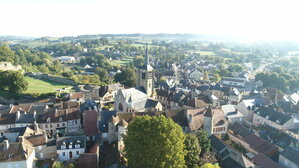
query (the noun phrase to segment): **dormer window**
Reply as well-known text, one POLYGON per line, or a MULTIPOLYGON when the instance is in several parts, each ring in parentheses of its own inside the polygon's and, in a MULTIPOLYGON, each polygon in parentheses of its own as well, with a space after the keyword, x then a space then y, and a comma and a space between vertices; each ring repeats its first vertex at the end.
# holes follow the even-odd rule
POLYGON ((72 144, 74 143, 70 142, 69 145, 69 149, 72 149, 72 144))
POLYGON ((60 116, 59 120, 61 123, 63 121, 61 117, 60 116))
POLYGON ((75 148, 80 148, 80 141, 78 139, 75 146, 75 148))
POLYGON ((66 149, 66 143, 64 141, 61 146, 61 149, 66 149))
POLYGON ((50 122, 50 118, 48 116, 47 120, 48 124, 50 122))

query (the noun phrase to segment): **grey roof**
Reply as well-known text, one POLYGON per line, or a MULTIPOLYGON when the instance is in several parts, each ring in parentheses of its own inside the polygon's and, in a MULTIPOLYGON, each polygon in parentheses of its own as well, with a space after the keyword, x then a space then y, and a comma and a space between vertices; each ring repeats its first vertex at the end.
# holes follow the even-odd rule
POLYGON ((10 128, 5 131, 5 133, 19 133, 19 136, 22 136, 26 130, 27 127, 12 127, 14 128, 10 128))
POLYGON ((37 114, 41 114, 46 110, 46 106, 44 105, 34 105, 29 109, 31 110, 27 113, 31 113, 36 112, 37 114))
POLYGON ((147 108, 155 108, 157 106, 158 102, 158 101, 150 99, 147 99, 147 100, 144 107, 147 108))
POLYGON ((287 122, 292 119, 291 117, 284 114, 276 111, 270 108, 269 108, 262 106, 260 108, 255 111, 255 113, 265 118, 268 116, 270 120, 274 122, 279 121, 279 124, 282 125, 286 123, 287 122))
POLYGON ((62 149, 61 148, 62 144, 65 144, 66 145, 66 149, 69 149, 69 145, 72 144, 72 149, 73 147, 74 149, 76 144, 80 144, 80 148, 86 148, 86 145, 85 136, 71 136, 67 137, 63 137, 58 139, 57 142, 57 146, 56 144, 57 150, 64 150, 62 149))
POLYGON ((283 149, 284 149, 293 143, 295 143, 299 141, 289 135, 278 130, 270 126, 265 125, 258 128, 258 130, 259 136, 264 139, 270 141, 274 144, 278 146, 283 149))
POLYGON ((240 137, 245 137, 250 135, 251 133, 249 130, 239 123, 238 122, 234 122, 233 124, 229 126, 230 131, 231 130, 236 134, 242 136, 240 137))
POLYGON ((88 100, 86 101, 82 104, 80 108, 82 111, 86 110, 90 110, 89 109, 90 106, 91 110, 97 110, 93 108, 96 106, 97 108, 99 106, 95 101, 91 100, 88 100))
POLYGON ((290 146, 288 147, 280 153, 280 154, 297 165, 298 167, 299 165, 299 160, 298 158, 299 154, 299 150, 294 148, 290 146))
POLYGON ((168 90, 157 89, 159 90, 156 91, 157 95, 158 96, 159 96, 163 97, 168 98, 169 94, 170 94, 168 90))
POLYGON ((225 148, 226 146, 224 143, 213 134, 210 136, 211 142, 211 146, 218 152, 225 148))
POLYGON ((230 157, 228 157, 228 158, 222 161, 221 163, 221 167, 224 168, 244 168, 244 167, 230 157))
POLYGON ((219 155, 222 159, 223 158, 231 153, 227 150, 222 151, 224 152, 219 153, 219 155))
POLYGON ((16 123, 32 123, 36 120, 35 119, 33 114, 20 114, 20 117, 17 121, 16 119, 16 123))
POLYGON ((107 132, 108 130, 108 122, 111 117, 116 115, 116 111, 101 111, 101 120, 99 125, 100 133, 107 132))

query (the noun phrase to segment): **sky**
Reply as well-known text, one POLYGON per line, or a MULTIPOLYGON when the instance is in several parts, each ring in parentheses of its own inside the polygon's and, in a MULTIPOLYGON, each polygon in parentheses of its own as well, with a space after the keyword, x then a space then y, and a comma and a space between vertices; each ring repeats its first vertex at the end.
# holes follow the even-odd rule
POLYGON ((157 33, 185 33, 217 35, 251 39, 252 40, 299 40, 299 24, 298 20, 299 12, 298 8, 299 1, 293 0, 0 0, 0 14, 1 18, 0 31, 0 35, 28 36, 33 37, 51 36, 55 37, 83 35, 85 34, 128 33, 142 33, 146 34, 157 33))

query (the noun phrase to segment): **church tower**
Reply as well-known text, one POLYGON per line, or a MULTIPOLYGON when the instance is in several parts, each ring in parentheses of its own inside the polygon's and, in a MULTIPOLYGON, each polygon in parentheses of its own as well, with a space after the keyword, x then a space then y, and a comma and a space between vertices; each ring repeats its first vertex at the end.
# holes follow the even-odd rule
POLYGON ((154 74, 154 70, 152 66, 151 66, 149 62, 148 50, 148 46, 146 43, 146 49, 144 65, 140 67, 138 67, 137 74, 137 87, 142 86, 143 86, 145 90, 147 95, 150 97, 154 96, 153 95, 153 91, 154 87, 153 84, 154 74))
POLYGON ((208 133, 208 137, 209 136, 213 134, 213 110, 211 105, 209 105, 204 115, 204 124, 203 129, 208 133))

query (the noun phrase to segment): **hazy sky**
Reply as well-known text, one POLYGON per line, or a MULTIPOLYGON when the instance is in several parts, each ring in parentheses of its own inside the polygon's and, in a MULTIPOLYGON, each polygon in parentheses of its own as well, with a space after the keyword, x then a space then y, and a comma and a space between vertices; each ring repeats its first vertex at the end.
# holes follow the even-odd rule
POLYGON ((43 36, 65 36, 85 34, 124 33, 186 33, 207 34, 224 35, 236 37, 244 37, 252 39, 287 40, 299 40, 299 1, 281 0, 0 0, 0 15, 1 19, 0 30, 0 35, 7 35, 30 36, 36 37, 43 36))

